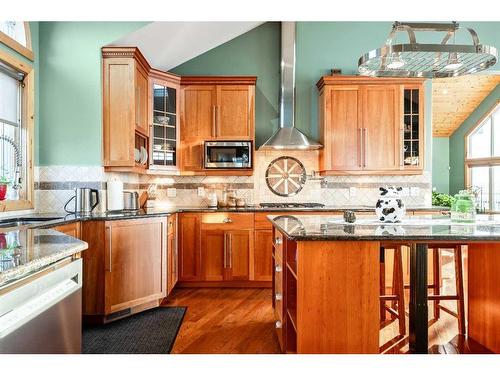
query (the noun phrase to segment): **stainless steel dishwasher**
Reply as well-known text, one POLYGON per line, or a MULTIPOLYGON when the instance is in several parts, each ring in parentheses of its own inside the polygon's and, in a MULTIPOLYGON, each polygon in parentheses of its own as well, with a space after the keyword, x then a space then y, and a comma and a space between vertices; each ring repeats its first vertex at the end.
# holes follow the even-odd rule
POLYGON ((52 354, 71 353, 81 353, 81 338, 82 326, 81 322, 82 310, 82 260, 66 258, 34 274, 7 285, 0 289, 0 353, 52 354))

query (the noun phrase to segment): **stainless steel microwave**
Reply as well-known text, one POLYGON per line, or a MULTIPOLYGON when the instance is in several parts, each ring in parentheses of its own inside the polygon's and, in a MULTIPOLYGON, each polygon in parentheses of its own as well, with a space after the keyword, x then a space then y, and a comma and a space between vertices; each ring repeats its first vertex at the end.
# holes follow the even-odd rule
POLYGON ((251 141, 204 141, 204 169, 248 169, 252 168, 252 151, 253 149, 251 141))

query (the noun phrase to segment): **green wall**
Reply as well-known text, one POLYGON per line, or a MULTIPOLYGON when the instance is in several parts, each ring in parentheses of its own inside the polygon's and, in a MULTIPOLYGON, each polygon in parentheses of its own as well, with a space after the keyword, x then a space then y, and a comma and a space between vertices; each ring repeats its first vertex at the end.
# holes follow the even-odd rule
MULTIPOLYGON (((39 85, 38 148, 38 165, 101 165, 101 94, 100 48, 105 45, 143 26, 146 22, 39 22, 39 85)), ((317 90, 315 84, 322 75, 329 74, 331 67, 341 68, 344 74, 356 74, 358 57, 363 53, 382 44, 391 28, 391 22, 297 22, 297 86, 296 126, 314 139, 318 139, 317 112, 317 90)), ((256 142, 259 147, 278 127, 279 68, 280 58, 280 27, 278 22, 268 22, 173 69, 177 74, 192 75, 257 75, 256 104, 256 142)), ((479 22, 463 24, 476 28, 483 43, 500 46, 499 22, 479 22)), ((426 144, 431 145, 431 81, 426 84, 426 144)), ((425 168, 430 171, 432 163, 432 147, 427 146, 425 168)), ((456 38, 458 42, 468 42, 468 36, 464 34, 456 38)), ((428 37, 421 38, 418 34, 419 41, 427 41, 428 37)))
POLYGON ((143 26, 146 22, 39 22, 40 64, 40 94, 39 98, 40 110, 38 146, 39 150, 38 165, 101 165, 102 124, 101 81, 101 67, 100 48, 105 45, 143 26))
POLYGON ((450 151, 449 155, 450 167, 450 180, 449 185, 450 193, 453 194, 464 188, 465 180, 464 154, 465 150, 465 135, 470 129, 476 125, 483 115, 491 109, 500 98, 500 85, 497 85, 495 89, 490 93, 450 137, 450 143, 449 147, 450 151))
POLYGON ((432 187, 438 192, 445 193, 449 193, 449 181, 450 173, 449 166, 450 162, 449 143, 449 137, 432 137, 432 187))
POLYGON ((280 22, 268 22, 197 57, 173 69, 172 72, 181 75, 258 75, 256 87, 256 117, 255 121, 256 133, 256 144, 260 145, 266 141, 279 126, 278 102, 280 81, 280 22))
MULTIPOLYGON (((317 116, 318 94, 316 83, 322 76, 330 74, 330 69, 334 67, 342 69, 343 74, 355 74, 357 70, 357 62, 362 53, 379 46, 385 39, 391 27, 391 22, 297 22, 296 49, 296 127, 314 139, 318 139, 318 120, 317 116)), ((175 73, 183 75, 258 74, 256 105, 256 145, 260 146, 278 127, 279 70, 280 58, 280 23, 266 23, 173 69, 175 73)), ((426 84, 426 102, 427 144, 431 145, 431 81, 426 84)), ((431 170, 431 147, 427 147, 425 169, 431 170)))

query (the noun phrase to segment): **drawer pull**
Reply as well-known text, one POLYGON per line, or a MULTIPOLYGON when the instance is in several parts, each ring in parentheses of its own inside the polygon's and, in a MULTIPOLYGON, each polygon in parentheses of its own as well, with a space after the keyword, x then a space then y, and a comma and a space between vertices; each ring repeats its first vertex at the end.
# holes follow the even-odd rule
POLYGON ((223 222, 224 223, 232 223, 232 219, 228 217, 224 219, 223 222))
POLYGON ((281 245, 282 243, 282 238, 280 237, 276 237, 275 240, 275 244, 277 245, 281 245))
POLYGON ((282 322, 280 321, 276 321, 275 323, 275 327, 278 329, 282 328, 282 322))
POLYGON ((278 273, 282 271, 282 269, 281 265, 276 265, 275 267, 275 271, 278 273))
POLYGON ((276 293, 275 296, 276 301, 281 301, 282 299, 282 294, 280 293, 276 293))

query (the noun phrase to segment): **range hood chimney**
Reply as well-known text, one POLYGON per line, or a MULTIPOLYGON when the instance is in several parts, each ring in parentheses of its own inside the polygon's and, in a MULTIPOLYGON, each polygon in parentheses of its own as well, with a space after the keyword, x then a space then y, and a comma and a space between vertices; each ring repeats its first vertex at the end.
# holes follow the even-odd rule
POLYGON ((324 147, 316 142, 309 140, 306 135, 294 127, 295 117, 295 41, 296 27, 295 22, 281 22, 281 76, 280 99, 280 128, 258 149, 265 150, 314 150, 324 147))

